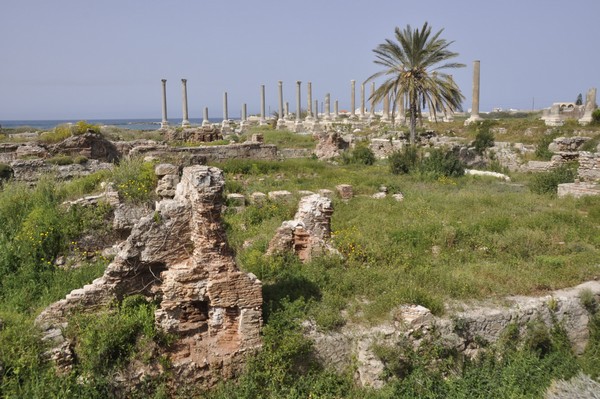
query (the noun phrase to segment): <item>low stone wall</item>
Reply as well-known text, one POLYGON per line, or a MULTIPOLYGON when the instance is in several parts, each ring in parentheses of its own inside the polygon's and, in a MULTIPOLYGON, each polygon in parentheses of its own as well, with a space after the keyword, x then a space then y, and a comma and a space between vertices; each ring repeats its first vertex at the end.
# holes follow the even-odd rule
POLYGON ((592 153, 583 151, 579 153, 579 164, 578 175, 581 180, 585 181, 589 181, 600 182, 600 152, 592 153))
POLYGON ((573 183, 564 183, 558 185, 557 193, 558 197, 572 196, 578 198, 583 196, 596 195, 600 195, 600 185, 594 183, 577 182, 573 183))

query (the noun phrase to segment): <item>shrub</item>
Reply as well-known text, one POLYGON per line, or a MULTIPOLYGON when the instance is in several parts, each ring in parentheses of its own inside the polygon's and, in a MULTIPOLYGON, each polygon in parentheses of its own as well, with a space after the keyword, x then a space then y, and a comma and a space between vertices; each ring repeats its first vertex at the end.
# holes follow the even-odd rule
POLYGON ((576 171, 573 165, 562 165, 550 171, 535 174, 529 184, 529 187, 532 192, 538 194, 555 194, 557 191, 558 184, 564 183, 573 182, 576 175, 576 171))
POLYGON ((87 121, 81 120, 76 123, 72 134, 79 135, 83 134, 89 131, 95 133, 100 133, 100 128, 99 126, 88 123, 87 121))
POLYGON ((342 158, 342 162, 345 164, 352 164, 373 165, 376 159, 374 154, 372 150, 365 145, 358 145, 349 153, 343 153, 342 158))
POLYGON ((154 164, 150 162, 146 162, 140 157, 122 159, 117 168, 113 168, 112 177, 113 181, 122 199, 129 202, 135 202, 139 203, 151 200, 154 196, 154 190, 156 186, 157 180, 154 170, 154 164))
POLYGON ((7 180, 13 177, 14 173, 10 165, 2 163, 0 163, 0 181, 7 180))
POLYGON ((77 156, 73 159, 73 163, 78 164, 83 164, 87 163, 88 159, 86 156, 80 155, 78 156, 77 156))
POLYGON ((556 131, 550 134, 544 134, 539 140, 536 147, 535 154, 537 159, 546 161, 550 160, 553 155, 553 153, 547 148, 552 142, 554 138, 558 137, 558 133, 556 131))
POLYGON ((471 144, 479 155, 483 154, 487 148, 493 147, 495 143, 494 139, 494 135, 490 129, 493 124, 488 121, 485 121, 477 125, 477 132, 474 140, 471 144))
POLYGON ((72 157, 67 155, 58 155, 48 159, 47 162, 48 162, 55 165, 69 165, 74 163, 74 161, 72 157))
POLYGON ((592 112, 592 123, 595 124, 600 124, 600 109, 597 109, 592 112))
POLYGON ((455 154, 450 151, 446 151, 442 149, 434 149, 429 152, 429 156, 423 159, 419 167, 420 173, 437 178, 438 177, 443 176, 452 177, 464 175, 464 166, 455 154))
POLYGON ((390 168, 391 173, 396 174, 407 174, 413 171, 419 159, 418 149, 414 146, 405 146, 403 150, 392 153, 388 158, 389 162, 390 168))

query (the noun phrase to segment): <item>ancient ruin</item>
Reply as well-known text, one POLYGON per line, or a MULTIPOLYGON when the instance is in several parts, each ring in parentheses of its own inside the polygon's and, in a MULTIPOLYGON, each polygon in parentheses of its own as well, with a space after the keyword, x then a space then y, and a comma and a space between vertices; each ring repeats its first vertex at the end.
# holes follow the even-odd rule
POLYGON ((284 221, 269 244, 267 254, 272 254, 289 251, 295 253, 303 261, 308 261, 314 256, 321 255, 325 253, 338 253, 330 244, 331 232, 330 222, 333 211, 332 201, 328 198, 315 193, 301 198, 298 208, 293 220, 288 221, 284 221))
MULTIPOLYGON (((261 283, 255 276, 240 272, 225 238, 225 230, 220 218, 223 199, 224 178, 220 169, 204 166, 185 167, 172 199, 167 195, 157 204, 154 212, 141 218, 133 228, 127 240, 118 245, 118 253, 101 278, 82 288, 72 291, 66 298, 51 305, 39 315, 36 321, 51 346, 51 355, 59 369, 68 370, 74 365, 73 342, 66 338, 63 332, 73 314, 83 308, 88 312, 104 310, 111 304, 133 294, 141 294, 158 304, 155 313, 155 326, 177 338, 173 346, 158 349, 171 362, 170 379, 180 384, 202 383, 207 387, 224 378, 230 378, 241 370, 246 356, 260 347, 261 309, 262 304, 261 283)), ((153 362, 147 365, 139 365, 145 370, 132 373, 139 378, 166 372, 162 367, 153 362)), ((163 164, 160 169, 163 176, 173 176, 178 170, 163 164)), ((131 378, 127 383, 133 385, 141 382, 131 378)))

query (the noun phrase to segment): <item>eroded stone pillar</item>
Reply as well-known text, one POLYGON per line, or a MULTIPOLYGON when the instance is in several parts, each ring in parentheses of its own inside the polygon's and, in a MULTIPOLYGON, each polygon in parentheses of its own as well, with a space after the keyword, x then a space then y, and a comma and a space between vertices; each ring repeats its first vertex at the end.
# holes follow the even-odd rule
POLYGON ((356 114, 355 109, 356 111, 355 96, 355 80, 351 80, 351 113, 350 118, 352 119, 356 119, 356 114))
POLYGON ((390 100, 389 95, 385 95, 383 99, 383 111, 382 120, 385 121, 389 121, 390 117, 390 100))
POLYGON ((283 89, 283 83, 282 81, 278 81, 278 87, 279 107, 278 114, 277 129, 284 129, 285 127, 285 119, 286 113, 284 113, 283 89))
POLYGON ((335 100, 334 105, 334 119, 337 120, 339 119, 339 104, 338 100, 335 100))
POLYGON ((301 81, 297 81, 296 84, 297 88, 296 93, 296 104, 297 102, 296 112, 295 131, 297 132, 302 128, 301 115, 301 81))
POLYGON ((307 82, 307 115, 306 119, 310 121, 313 117, 312 106, 312 84, 311 82, 307 82))
POLYGON ((365 87, 364 83, 362 84, 361 85, 361 94, 360 115, 360 119, 363 120, 365 119, 365 87))
POLYGON ((325 98, 325 112, 324 119, 326 120, 331 120, 330 93, 326 93, 325 98))
POLYGON ((182 110, 183 112, 182 127, 189 127, 190 123, 188 119, 188 114, 187 93, 187 79, 181 79, 182 85, 182 110))
POLYGON ((167 80, 165 79, 161 79, 162 85, 162 115, 161 128, 165 128, 169 125, 167 117, 167 109, 166 88, 166 84, 167 80))
POLYGON ((372 120, 374 119, 375 115, 375 102, 374 98, 375 88, 375 82, 372 82, 371 84, 371 88, 370 107, 369 119, 372 120))
POLYGON ((476 59, 473 63, 473 82, 472 105, 472 109, 470 117, 465 121, 465 126, 475 122, 481 121, 482 119, 479 115, 479 107, 480 85, 480 61, 476 59))
POLYGON ((405 109, 404 96, 401 95, 397 100, 398 104, 398 113, 397 120, 399 124, 404 124, 406 121, 406 113, 405 109))
POLYGON ((266 124, 265 107, 265 84, 261 85, 261 114, 259 123, 260 125, 264 125, 266 124))
POLYGON ((231 131, 230 122, 228 116, 228 103, 227 92, 224 92, 223 97, 223 115, 222 128, 222 132, 223 134, 230 133, 231 131))
POLYGON ((208 107, 205 107, 203 111, 203 119, 202 126, 210 126, 209 115, 208 111, 208 107))

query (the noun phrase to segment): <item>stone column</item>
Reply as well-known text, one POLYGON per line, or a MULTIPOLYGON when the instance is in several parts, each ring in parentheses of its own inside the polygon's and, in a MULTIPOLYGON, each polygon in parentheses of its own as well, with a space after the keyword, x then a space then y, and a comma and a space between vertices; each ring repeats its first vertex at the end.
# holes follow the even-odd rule
POLYGON ((370 108, 370 112, 369 119, 372 120, 374 119, 375 115, 375 102, 374 98, 375 88, 375 82, 372 82, 371 85, 371 89, 370 108))
POLYGON ((261 85, 261 114, 260 118, 259 125, 266 125, 265 106, 265 84, 261 85))
POLYGON ((390 117, 390 106, 389 108, 390 102, 389 95, 385 95, 383 99, 383 113, 382 120, 385 121, 389 121, 390 117))
POLYGON ((351 114, 350 119, 354 120, 355 118, 356 120, 356 115, 355 108, 356 110, 355 97, 355 80, 351 80, 351 106, 350 104, 351 110, 351 114))
POLYGON ((399 95, 401 96, 397 99, 398 105, 398 113, 397 120, 400 125, 401 125, 405 124, 406 120, 406 113, 404 99, 404 95, 399 95))
POLYGON ((325 112, 324 119, 326 120, 331 120, 330 93, 326 93, 325 98, 325 112))
POLYGON ((361 85, 361 95, 360 114, 360 120, 364 120, 365 118, 365 87, 364 83, 362 84, 361 85))
POLYGON ((597 91, 596 88, 590 88, 586 96, 586 101, 584 107, 584 113, 582 117, 578 121, 580 125, 588 125, 593 121, 592 114, 597 108, 596 99, 596 95, 597 91))
POLYGON ((227 92, 224 92, 223 97, 223 121, 227 121, 229 120, 228 115, 228 107, 227 92))
POLYGON ((300 131, 302 127, 301 116, 301 81, 297 81, 296 83, 297 87, 296 94, 296 100, 297 106, 296 113, 295 130, 296 132, 300 131))
POLYGON ((240 125, 240 132, 243 133, 246 131, 249 125, 248 121, 247 120, 247 104, 245 103, 242 104, 242 109, 240 125))
POLYGON ((231 129, 229 120, 228 115, 228 109, 227 92, 224 92, 223 97, 223 113, 222 130, 222 134, 226 134, 231 132, 231 129))
POLYGON ((318 119, 319 113, 318 109, 319 101, 317 100, 314 101, 315 107, 314 106, 315 111, 314 116, 315 120, 318 120, 319 118, 318 119))
POLYGON ((286 114, 284 114, 283 90, 283 83, 282 81, 278 81, 279 108, 278 113, 277 129, 281 130, 285 128, 285 118, 286 114))
POLYGON ((479 115, 479 106, 480 84, 480 61, 476 59, 473 63, 473 84, 472 105, 472 109, 470 117, 465 121, 465 126, 475 122, 483 120, 479 115))
POLYGON ((208 107, 205 107, 203 113, 203 119, 202 126, 210 126, 209 115, 208 111, 208 107))
POLYGON ((310 121, 313 117, 312 108, 312 84, 311 82, 307 82, 307 115, 306 119, 310 121))
POLYGON ((290 109, 289 102, 285 102, 285 116, 286 118, 290 118, 291 120, 290 109))
POLYGON ((161 128, 167 128, 169 124, 168 122, 167 115, 167 110, 166 89, 166 79, 161 79, 162 85, 162 115, 161 128))
POLYGON ((181 79, 182 85, 182 110, 183 112, 182 127, 189 127, 190 123, 188 119, 188 114, 187 93, 187 79, 181 79))
POLYGON ((339 105, 338 100, 335 100, 334 105, 334 118, 335 120, 339 120, 339 105))

